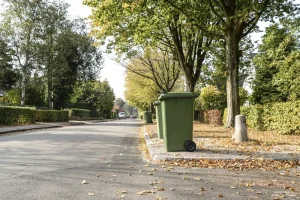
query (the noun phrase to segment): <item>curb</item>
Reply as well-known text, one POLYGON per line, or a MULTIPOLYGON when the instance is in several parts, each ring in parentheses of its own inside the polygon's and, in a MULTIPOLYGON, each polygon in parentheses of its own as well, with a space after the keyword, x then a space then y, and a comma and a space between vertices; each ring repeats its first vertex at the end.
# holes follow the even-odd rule
POLYGON ((92 123, 96 123, 105 122, 114 121, 114 119, 106 119, 106 120, 88 121, 72 121, 72 120, 68 122, 59 122, 55 123, 49 122, 51 123, 36 122, 36 124, 30 125, 20 126, 16 126, 6 127, 0 128, 0 135, 3 134, 15 132, 30 131, 28 130, 42 129, 59 128, 67 126, 71 126, 82 125, 89 123, 88 122, 92 123))
POLYGON ((26 127, 23 126, 17 127, 4 128, 4 130, 0 130, 0 135, 2 134, 14 132, 28 131, 29 130, 40 129, 57 128, 59 128, 63 126, 61 125, 52 124, 50 125, 34 125, 26 127))

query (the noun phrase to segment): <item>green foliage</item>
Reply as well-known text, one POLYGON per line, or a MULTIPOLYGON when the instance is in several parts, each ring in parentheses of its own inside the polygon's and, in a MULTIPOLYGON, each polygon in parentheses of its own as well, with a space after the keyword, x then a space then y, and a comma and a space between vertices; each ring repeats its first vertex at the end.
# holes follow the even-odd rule
POLYGON ((300 92, 299 64, 300 54, 298 48, 299 44, 297 33, 291 31, 289 24, 274 24, 266 29, 266 33, 263 37, 263 42, 259 47, 260 54, 254 58, 254 63, 256 71, 256 74, 252 84, 253 86, 253 92, 251 96, 251 102, 254 103, 264 104, 272 102, 277 102, 294 101, 300 99, 300 92))
MULTIPOLYGON (((293 101, 295 102, 275 103, 270 103, 263 105, 257 105, 246 107, 241 107, 241 114, 245 115, 247 119, 247 123, 248 127, 253 128, 259 130, 275 130, 280 132, 284 134, 300 134, 300 101, 293 101)), ((223 124, 226 119, 227 114, 227 110, 225 108, 223 118, 223 124)))
POLYGON ((62 122, 69 121, 69 112, 64 110, 37 110, 36 113, 36 121, 39 122, 62 122))
POLYGON ((9 48, 5 41, 4 42, 0 36, 0 89, 4 90, 5 91, 10 90, 15 84, 19 78, 20 76, 20 74, 14 70, 12 65, 11 63, 12 59, 10 55, 12 53, 12 49, 9 48))
POLYGON ((159 89, 155 83, 151 80, 140 76, 127 70, 126 73, 125 84, 125 88, 126 88, 124 93, 126 98, 130 104, 144 111, 148 110, 151 103, 152 104, 158 97, 159 89))
POLYGON ((264 106, 264 123, 265 129, 270 130, 277 130, 282 133, 287 134, 300 134, 300 101, 293 101, 295 102, 278 103, 268 104, 264 106))
POLYGON ((75 107, 83 109, 87 109, 93 111, 100 111, 104 113, 109 114, 107 112, 111 110, 114 104, 115 97, 113 89, 110 86, 107 80, 103 80, 105 81, 96 81, 82 82, 78 82, 76 83, 76 87, 74 89, 74 93, 71 99, 72 107, 75 107))
POLYGON ((70 109, 69 110, 69 116, 72 117, 81 117, 87 119, 89 119, 91 116, 91 111, 86 109, 82 109, 72 108, 70 109))
POLYGON ((40 0, 36 1, 28 0, 5 0, 4 7, 0 12, 0 30, 1 34, 0 43, 0 88, 6 90, 11 89, 14 84, 22 91, 23 98, 13 98, 13 103, 30 105, 37 106, 44 106, 46 98, 48 100, 47 105, 51 108, 62 109, 69 106, 71 97, 73 93, 76 81, 88 82, 96 80, 99 76, 103 60, 100 50, 94 45, 95 39, 89 36, 86 22, 82 19, 69 20, 67 10, 69 5, 62 1, 54 1, 40 0), (16 85, 15 82, 20 75, 22 79, 20 84, 16 85), (12 69, 12 62, 14 65, 14 72, 12 69), (18 99, 18 103, 14 101, 18 99))
POLYGON ((239 89, 240 106, 241 106, 247 102, 248 98, 249 95, 247 90, 241 87, 239 89))
MULTIPOLYGON (((202 66, 209 46, 212 40, 205 35, 206 32, 199 29, 194 22, 188 19, 185 13, 181 13, 178 9, 171 6, 166 1, 129 1, 125 2, 116 0, 109 1, 103 0, 94 1, 86 0, 83 3, 92 8, 93 12, 90 17, 92 29, 92 34, 99 40, 101 44, 107 43, 107 51, 115 50, 117 54, 125 55, 126 58, 134 56, 139 48, 152 47, 155 49, 158 47, 166 52, 170 52, 175 59, 185 75, 186 80, 187 89, 192 92, 200 76, 202 66)), ((197 21, 199 26, 204 27, 208 26, 213 29, 210 25, 216 22, 209 20, 213 18, 208 10, 208 5, 206 1, 202 1, 192 6, 187 4, 181 7, 186 8, 196 16, 201 19, 197 21)), ((164 80, 168 80, 168 88, 163 87, 164 89, 171 90, 170 83, 171 81, 170 76, 165 76, 164 80)), ((161 85, 161 81, 157 80, 161 85)))
POLYGON ((36 111, 34 108, 24 107, 17 107, 3 106, 5 107, 0 107, 0 124, 7 125, 21 124, 25 124, 34 123, 36 118, 36 111))
POLYGON ((39 107, 44 107, 47 105, 46 102, 46 94, 45 89, 46 91, 45 85, 44 85, 42 80, 39 78, 34 77, 34 78, 31 79, 27 85, 26 90, 26 95, 25 104, 28 105, 39 107))
POLYGON ((21 94, 20 96, 21 92, 20 89, 16 88, 14 88, 8 91, 4 94, 3 101, 4 105, 19 105, 20 100, 21 98, 21 94))
MULTIPOLYGON (((200 97, 196 100, 197 102, 200 101, 200 106, 196 109, 202 109, 209 110, 222 109, 222 108, 226 102, 226 98, 224 98, 224 93, 220 92, 217 88, 216 86, 209 86, 211 85, 201 89, 200 97)), ((198 104, 199 106, 199 103, 197 103, 198 104)))
POLYGON ((260 130, 264 130, 265 125, 264 122, 264 107, 260 105, 253 105, 255 106, 245 107, 241 107, 241 114, 246 116, 247 120, 247 125, 252 128, 255 129, 260 130))

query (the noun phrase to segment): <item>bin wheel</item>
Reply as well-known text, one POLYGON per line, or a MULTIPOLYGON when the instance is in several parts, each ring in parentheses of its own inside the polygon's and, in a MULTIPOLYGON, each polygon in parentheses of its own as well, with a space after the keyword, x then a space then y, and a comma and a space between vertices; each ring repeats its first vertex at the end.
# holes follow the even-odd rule
POLYGON ((187 141, 186 141, 184 145, 186 150, 190 152, 192 152, 196 150, 196 146, 195 142, 194 142, 190 140, 189 140, 187 141))

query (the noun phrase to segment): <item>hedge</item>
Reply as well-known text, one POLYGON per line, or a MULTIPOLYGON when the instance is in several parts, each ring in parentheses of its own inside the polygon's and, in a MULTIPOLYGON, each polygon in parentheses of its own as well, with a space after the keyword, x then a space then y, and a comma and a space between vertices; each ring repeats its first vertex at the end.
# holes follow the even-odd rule
POLYGON ((90 119, 91 115, 91 111, 86 109, 82 109, 72 108, 70 109, 69 110, 69 116, 72 117, 80 117, 86 119, 90 119))
MULTIPOLYGON (((263 105, 257 105, 246 107, 241 107, 241 114, 245 115, 247 119, 247 123, 248 127, 253 128, 259 130, 275 130, 281 133, 286 134, 300 134, 300 101, 294 101, 296 102, 276 103, 271 103, 263 105)), ((223 117, 223 123, 226 119, 227 115, 227 110, 225 109, 223 117)))
POLYGON ((69 121, 69 111, 61 110, 37 110, 36 113, 36 121, 39 122, 56 122, 69 121))
POLYGON ((35 112, 36 112, 35 108, 25 107, 20 107, 2 106, 4 107, 0 107, 0 124, 6 125, 23 124, 34 123, 36 118, 35 117, 35 112))

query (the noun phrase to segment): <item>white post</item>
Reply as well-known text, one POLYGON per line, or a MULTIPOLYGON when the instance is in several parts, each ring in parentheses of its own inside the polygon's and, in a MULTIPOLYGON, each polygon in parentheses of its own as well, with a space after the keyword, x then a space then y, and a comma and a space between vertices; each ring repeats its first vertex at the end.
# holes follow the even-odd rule
POLYGON ((235 131, 233 137, 237 143, 240 142, 248 141, 247 130, 246 121, 246 117, 242 115, 236 115, 235 118, 235 131))

